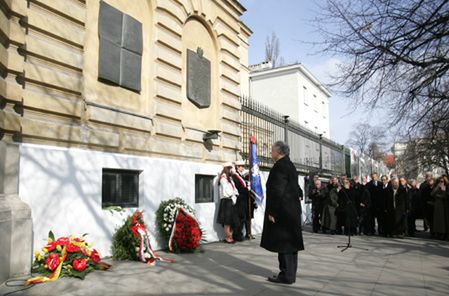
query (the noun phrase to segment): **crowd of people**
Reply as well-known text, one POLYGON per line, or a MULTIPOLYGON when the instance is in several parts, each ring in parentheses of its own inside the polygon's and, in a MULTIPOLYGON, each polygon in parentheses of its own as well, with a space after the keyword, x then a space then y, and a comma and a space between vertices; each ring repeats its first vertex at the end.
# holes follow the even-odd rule
POLYGON ((334 234, 373 235, 401 238, 405 236, 414 236, 417 231, 416 224, 416 219, 424 219, 424 231, 429 231, 432 238, 444 240, 449 240, 449 181, 446 175, 436 178, 430 172, 425 175, 425 181, 419 185, 416 180, 408 180, 404 177, 399 177, 393 173, 389 178, 384 175, 379 178, 378 173, 373 173, 369 182, 366 176, 362 176, 360 183, 356 175, 350 180, 345 176, 331 178, 328 184, 323 184, 319 177, 315 175, 312 187, 309 191, 309 196, 312 202, 312 227, 314 232, 318 232, 334 234))

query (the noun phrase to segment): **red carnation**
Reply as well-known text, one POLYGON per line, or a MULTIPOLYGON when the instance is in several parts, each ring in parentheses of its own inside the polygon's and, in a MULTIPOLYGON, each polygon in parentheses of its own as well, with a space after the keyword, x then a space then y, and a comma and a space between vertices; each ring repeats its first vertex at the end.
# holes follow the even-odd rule
POLYGON ((82 271, 87 267, 87 263, 86 259, 82 258, 78 258, 73 261, 73 268, 78 271, 82 271))
POLYGON ((60 263, 60 259, 58 255, 56 253, 52 253, 47 257, 46 264, 47 266, 50 271, 51 271, 55 270, 60 263))

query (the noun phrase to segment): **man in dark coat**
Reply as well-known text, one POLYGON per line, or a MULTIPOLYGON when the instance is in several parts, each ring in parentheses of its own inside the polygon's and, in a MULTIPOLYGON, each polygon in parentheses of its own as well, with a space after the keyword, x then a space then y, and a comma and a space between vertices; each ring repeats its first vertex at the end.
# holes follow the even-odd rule
POLYGON ((405 189, 402 185, 401 187, 398 178, 393 178, 391 181, 391 186, 386 188, 385 205, 385 219, 386 217, 385 226, 385 235, 388 236, 403 237, 405 230, 405 216, 407 208, 407 194, 405 189))
POLYGON ((322 219, 323 206, 327 196, 327 192, 326 187, 322 186, 321 181, 318 179, 314 181, 314 186, 311 190, 309 196, 312 201, 312 218, 313 232, 317 233, 321 229, 325 234, 326 230, 325 227, 320 222, 322 219))
POLYGON ((344 229, 344 233, 353 235, 356 234, 357 216, 356 206, 356 201, 355 190, 350 187, 350 182, 346 179, 342 181, 343 185, 338 193, 338 207, 336 211, 338 216, 340 220, 337 226, 337 233, 341 233, 341 227, 345 228, 344 229))
POLYGON ((275 163, 271 169, 266 185, 266 206, 261 243, 261 247, 269 251, 278 253, 279 266, 280 272, 277 276, 268 277, 269 281, 278 283, 293 284, 296 280, 297 264, 299 251, 304 249, 301 225, 301 213, 302 213, 300 200, 301 190, 298 184, 298 175, 295 167, 289 158, 289 146, 281 140, 273 144, 271 151, 271 155, 275 163))
POLYGON ((420 191, 417 187, 417 183, 416 180, 411 180, 411 187, 408 192, 409 213, 407 219, 407 231, 409 236, 414 237, 416 231, 416 220, 422 218, 423 218, 420 191))
POLYGON ((374 172, 371 176, 371 181, 368 183, 367 188, 370 194, 371 202, 371 210, 372 220, 370 224, 371 229, 369 230, 370 234, 375 234, 375 228, 374 217, 377 221, 378 231, 379 236, 384 234, 385 206, 385 199, 383 190, 381 182, 378 181, 378 175, 374 172))
POLYGON ((432 237, 434 236, 433 225, 434 202, 434 199, 431 194, 434 188, 435 183, 433 176, 431 172, 427 172, 425 178, 426 181, 422 184, 421 183, 420 189, 421 199, 424 206, 424 227, 426 231, 427 226, 430 231, 432 237))

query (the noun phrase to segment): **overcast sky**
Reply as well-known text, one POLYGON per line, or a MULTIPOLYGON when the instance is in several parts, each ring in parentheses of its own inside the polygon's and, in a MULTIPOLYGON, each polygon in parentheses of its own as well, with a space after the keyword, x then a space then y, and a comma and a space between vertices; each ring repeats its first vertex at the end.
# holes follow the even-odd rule
MULTIPOLYGON (((313 19, 317 15, 318 5, 323 0, 240 0, 247 10, 242 18, 245 23, 254 32, 250 39, 249 57, 250 65, 262 62, 265 57, 265 40, 274 30, 280 41, 280 54, 284 59, 286 64, 299 62, 306 66, 322 83, 330 83, 329 74, 336 71, 336 65, 339 61, 338 57, 327 56, 319 53, 320 49, 307 43, 318 41, 322 38, 313 26, 313 19)), ((353 126, 359 122, 367 122, 374 125, 382 123, 382 111, 377 111, 375 115, 359 107, 355 113, 352 99, 337 96, 333 93, 330 102, 330 131, 332 139, 342 144, 346 143, 353 126)))

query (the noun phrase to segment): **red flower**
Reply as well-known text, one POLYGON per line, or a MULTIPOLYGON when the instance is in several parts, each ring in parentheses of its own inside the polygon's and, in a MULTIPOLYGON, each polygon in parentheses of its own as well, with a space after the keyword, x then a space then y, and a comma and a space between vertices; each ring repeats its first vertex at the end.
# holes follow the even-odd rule
POLYGON ((100 261, 101 260, 98 252, 95 248, 92 252, 90 257, 95 264, 98 264, 100 261))
POLYGON ((56 245, 65 245, 69 244, 69 240, 70 241, 68 237, 63 237, 59 238, 56 242, 55 241, 56 245))
POLYGON ((80 247, 77 246, 70 243, 66 245, 66 250, 67 252, 72 253, 79 252, 81 250, 80 247))
POLYGON ((47 257, 46 264, 47 266, 50 271, 52 271, 56 269, 60 263, 60 259, 59 257, 56 253, 52 253, 47 257))
POLYGON ((50 252, 55 249, 55 248, 57 244, 54 242, 50 242, 52 243, 49 243, 45 246, 43 247, 45 248, 49 251, 47 252, 50 252))
POLYGON ((73 261, 73 268, 78 271, 82 271, 87 267, 87 263, 86 259, 82 258, 78 258, 73 261))

